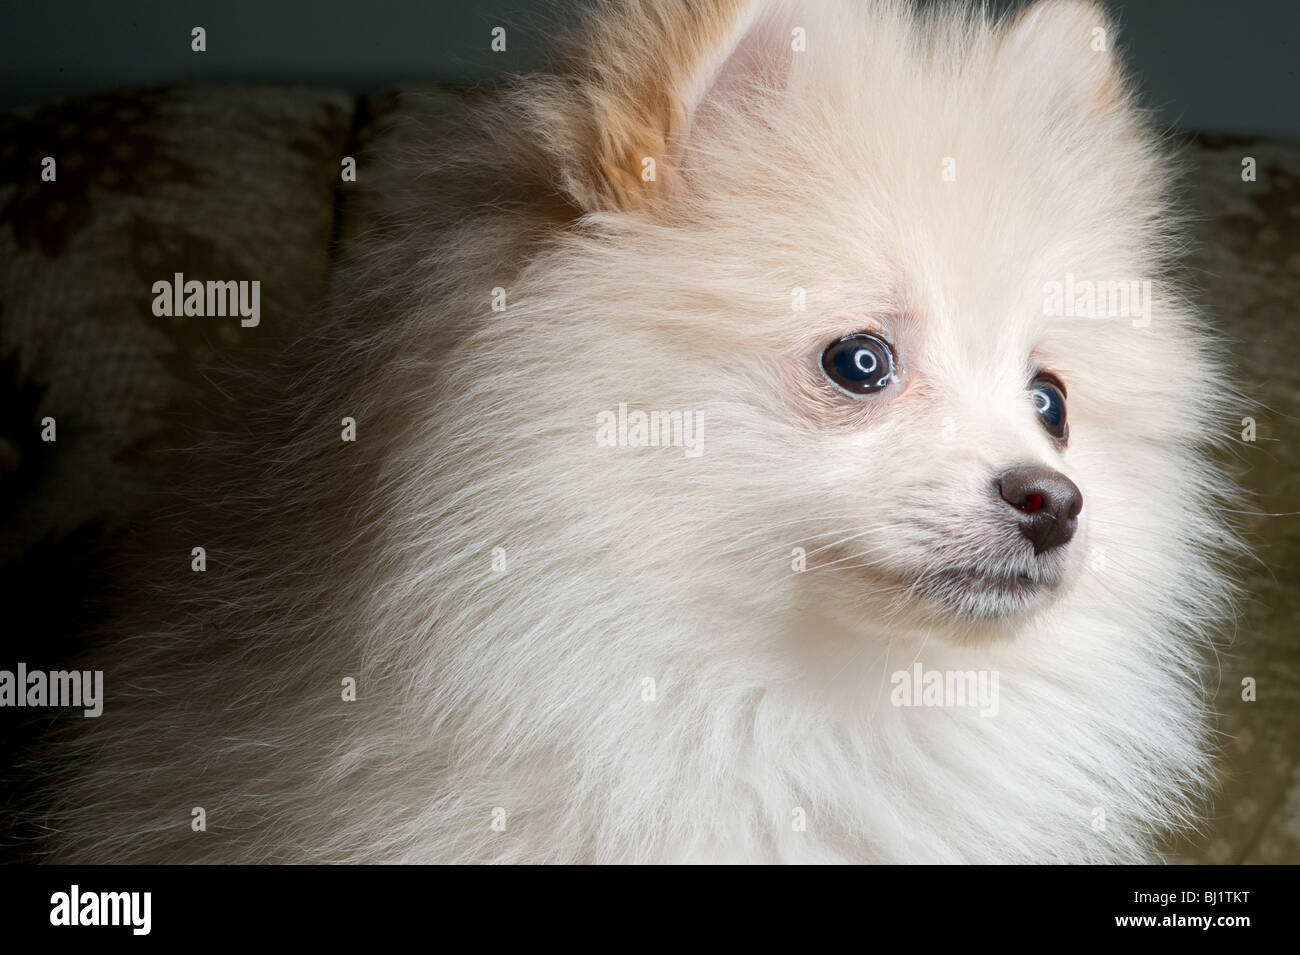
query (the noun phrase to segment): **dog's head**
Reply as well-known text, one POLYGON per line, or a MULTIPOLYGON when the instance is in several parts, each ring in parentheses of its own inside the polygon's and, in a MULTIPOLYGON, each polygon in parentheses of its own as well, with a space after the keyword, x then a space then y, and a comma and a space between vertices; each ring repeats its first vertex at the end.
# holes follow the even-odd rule
POLYGON ((714 518, 729 540, 715 557, 751 568, 761 552, 824 600, 877 617, 973 632, 1027 617, 1094 571, 1094 599, 1128 599, 1106 582, 1175 573, 1160 542, 1189 533, 1201 492, 1185 451, 1201 442, 1216 394, 1201 332, 1162 283, 1167 174, 1117 64, 1112 23, 1090 3, 1045 0, 1001 22, 964 14, 922 15, 899 3, 758 3, 640 4, 595 18, 579 39, 582 63, 571 84, 539 98, 557 184, 583 213, 566 240, 562 283, 583 290, 572 323, 555 327, 609 409, 697 413, 705 427, 699 457, 655 452, 666 476, 692 493, 669 495, 685 528, 714 518))

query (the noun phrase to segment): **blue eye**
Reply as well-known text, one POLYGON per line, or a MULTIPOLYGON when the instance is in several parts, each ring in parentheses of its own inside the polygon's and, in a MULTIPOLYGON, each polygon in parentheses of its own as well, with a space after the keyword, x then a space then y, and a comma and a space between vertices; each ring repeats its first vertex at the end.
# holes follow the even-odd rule
POLYGON ((1066 408, 1066 396, 1063 386, 1053 378, 1039 375, 1032 380, 1030 387, 1030 397, 1044 427, 1053 437, 1063 442, 1068 438, 1068 430, 1066 408))
POLYGON ((822 368, 829 379, 840 388, 853 395, 864 395, 880 391, 892 382, 894 373, 894 358, 890 345, 883 339, 869 333, 858 333, 837 341, 825 350, 821 359, 822 368))

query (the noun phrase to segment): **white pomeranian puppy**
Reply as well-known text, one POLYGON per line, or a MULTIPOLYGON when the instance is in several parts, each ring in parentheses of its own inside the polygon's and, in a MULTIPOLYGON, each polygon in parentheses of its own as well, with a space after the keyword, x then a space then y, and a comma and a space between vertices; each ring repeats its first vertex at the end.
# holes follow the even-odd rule
POLYGON ((105 657, 105 713, 55 750, 47 854, 58 861, 637 862, 1129 862, 1154 859, 1169 832, 1193 823, 1211 780, 1203 654, 1233 597, 1221 555, 1236 547, 1220 506, 1233 491, 1211 454, 1232 417, 1218 348, 1168 282, 1170 168, 1130 96, 1107 17, 1090 3, 1045 0, 998 22, 979 12, 849 0, 598 3, 568 38, 563 68, 474 101, 432 147, 388 239, 367 245, 329 318, 246 395, 246 424, 204 450, 191 502, 159 532, 163 559, 105 657), (201 545, 207 570, 187 565, 201 545))

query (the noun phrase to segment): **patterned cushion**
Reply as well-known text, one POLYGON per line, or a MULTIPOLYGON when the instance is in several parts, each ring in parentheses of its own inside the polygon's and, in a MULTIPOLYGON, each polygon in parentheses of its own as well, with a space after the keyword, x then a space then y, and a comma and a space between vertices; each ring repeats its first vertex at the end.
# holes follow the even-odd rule
POLYGON ((348 142, 355 98, 341 93, 254 87, 178 86, 106 93, 0 117, 0 386, 8 392, 0 441, 0 474, 6 532, 0 540, 0 567, 47 535, 62 535, 95 518, 111 526, 143 484, 137 471, 182 438, 178 422, 191 421, 223 398, 205 376, 205 368, 237 361, 238 350, 286 333, 307 320, 322 295, 328 271, 340 163, 348 142), (261 323, 255 328, 242 327, 237 319, 155 317, 152 284, 180 272, 192 280, 261 280, 261 323), (47 415, 57 420, 57 443, 42 443, 37 422, 47 415), (49 155, 57 161, 55 182, 41 181, 42 160, 49 155))
POLYGON ((1300 657, 1300 578, 1300 448, 1294 434, 1300 387, 1297 304, 1300 300, 1300 144, 1203 136, 1188 145, 1188 201, 1196 222, 1196 246, 1188 257, 1189 278, 1200 289, 1199 301, 1229 341, 1240 379, 1231 383, 1205 382, 1205 387, 1237 387, 1257 405, 1242 407, 1242 416, 1256 418, 1256 442, 1239 444, 1238 464, 1245 486, 1256 496, 1240 505, 1260 558, 1245 565, 1247 598, 1232 643, 1220 660, 1217 707, 1223 715, 1224 789, 1206 835, 1182 847, 1194 860, 1215 863, 1300 863, 1300 657), (1242 181, 1242 160, 1255 159, 1256 182, 1242 181), (1255 679, 1256 702, 1243 702, 1243 678, 1255 679))

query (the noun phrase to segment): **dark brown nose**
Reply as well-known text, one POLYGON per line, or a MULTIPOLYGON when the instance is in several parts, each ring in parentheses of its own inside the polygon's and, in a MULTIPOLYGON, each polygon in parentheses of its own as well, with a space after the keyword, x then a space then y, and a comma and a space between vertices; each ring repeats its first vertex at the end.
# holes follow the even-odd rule
POLYGON ((1080 490, 1069 478, 1057 471, 1041 466, 1030 466, 1012 469, 996 479, 1000 497, 1017 510, 1014 518, 1024 536, 1032 543, 1035 553, 1039 554, 1065 544, 1072 538, 1077 527, 1077 517, 1082 507, 1082 496, 1080 490))

